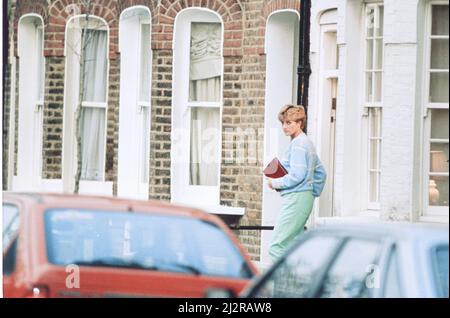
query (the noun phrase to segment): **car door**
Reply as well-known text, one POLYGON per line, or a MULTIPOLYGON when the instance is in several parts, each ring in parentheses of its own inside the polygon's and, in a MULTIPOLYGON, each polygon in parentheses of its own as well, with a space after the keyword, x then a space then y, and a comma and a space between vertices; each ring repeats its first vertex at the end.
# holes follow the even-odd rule
POLYGON ((340 248, 338 253, 328 268, 320 284, 312 296, 319 298, 364 298, 371 297, 374 290, 381 288, 381 270, 379 265, 379 261, 382 249, 382 244, 380 241, 369 239, 348 238, 340 248))
POLYGON ((392 245, 389 249, 388 254, 388 258, 386 264, 385 277, 383 277, 381 297, 386 298, 398 298, 405 297, 404 288, 402 284, 400 272, 398 247, 396 245, 392 245))
POLYGON ((300 298, 309 297, 317 285, 323 275, 324 270, 333 258, 341 243, 341 238, 328 235, 310 235, 303 240, 297 247, 293 248, 260 279, 243 294, 244 297, 257 298, 300 298))

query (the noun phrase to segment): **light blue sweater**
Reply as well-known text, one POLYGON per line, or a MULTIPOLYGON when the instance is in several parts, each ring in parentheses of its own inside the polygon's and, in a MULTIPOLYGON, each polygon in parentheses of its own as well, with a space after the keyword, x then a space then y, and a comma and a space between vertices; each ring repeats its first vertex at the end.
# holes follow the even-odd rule
POLYGON ((280 190, 281 195, 293 192, 312 191, 314 196, 316 197, 320 196, 325 184, 326 178, 326 172, 318 157, 314 146, 307 136, 303 133, 292 140, 287 151, 281 161, 282 164, 289 173, 282 178, 272 179, 272 185, 274 189, 280 190))

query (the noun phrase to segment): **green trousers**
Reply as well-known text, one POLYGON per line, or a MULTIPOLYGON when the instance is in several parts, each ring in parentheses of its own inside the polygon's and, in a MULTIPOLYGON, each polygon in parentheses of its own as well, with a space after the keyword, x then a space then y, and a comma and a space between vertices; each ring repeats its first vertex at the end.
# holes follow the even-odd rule
POLYGON ((281 212, 275 225, 269 250, 269 254, 272 262, 275 262, 279 257, 283 255, 299 235, 303 233, 305 225, 313 207, 314 200, 314 196, 312 195, 312 191, 305 191, 303 192, 294 192, 286 194, 282 196, 283 203, 281 212))

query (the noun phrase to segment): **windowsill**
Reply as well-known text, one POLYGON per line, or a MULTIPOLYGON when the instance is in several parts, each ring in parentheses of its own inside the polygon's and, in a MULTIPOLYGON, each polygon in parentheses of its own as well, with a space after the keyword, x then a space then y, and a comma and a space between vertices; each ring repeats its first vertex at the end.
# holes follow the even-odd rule
POLYGON ((419 222, 430 223, 449 223, 449 215, 443 216, 445 215, 425 215, 427 216, 423 216, 419 217, 419 222))
POLYGON ((113 194, 113 182, 111 181, 80 181, 80 185, 79 194, 95 195, 99 195, 112 196, 113 194))
POLYGON ((344 216, 322 217, 315 217, 314 221, 314 225, 334 224, 347 223, 357 223, 378 222, 382 222, 379 211, 372 211, 363 211, 359 213, 354 215, 344 216))
POLYGON ((216 206, 205 206, 204 209, 208 212, 212 214, 232 215, 242 215, 242 217, 245 213, 245 208, 238 207, 234 207, 218 205, 216 206))
POLYGON ((20 192, 20 191, 43 192, 55 192, 57 193, 62 192, 62 183, 61 179, 37 179, 31 186, 27 180, 26 182, 21 178, 17 176, 13 176, 12 185, 12 191, 20 192))
POLYGON ((230 215, 238 215, 243 216, 245 213, 245 208, 238 207, 234 207, 219 205, 195 205, 189 204, 189 206, 200 209, 211 214, 230 215))
POLYGON ((41 182, 41 190, 45 192, 62 193, 63 191, 63 184, 61 179, 42 179, 41 182))
MULTIPOLYGON (((24 187, 19 184, 20 180, 15 176, 16 180, 15 178, 13 185, 13 191, 33 191, 40 192, 59 193, 63 193, 63 181, 60 179, 40 179, 39 186, 33 187, 24 187)), ((113 196, 113 182, 109 181, 80 181, 80 187, 79 194, 92 195, 98 195, 113 196)))

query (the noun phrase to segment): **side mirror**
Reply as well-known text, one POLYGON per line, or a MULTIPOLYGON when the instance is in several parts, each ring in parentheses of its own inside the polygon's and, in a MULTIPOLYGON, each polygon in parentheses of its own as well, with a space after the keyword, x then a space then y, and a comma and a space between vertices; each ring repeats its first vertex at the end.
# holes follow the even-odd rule
POLYGON ((205 295, 206 298, 237 298, 237 294, 231 289, 223 288, 210 288, 206 290, 205 295))

